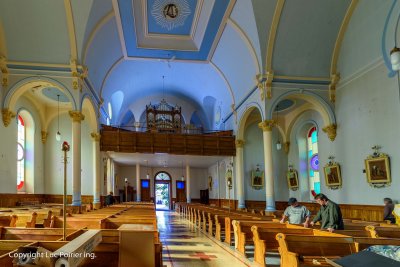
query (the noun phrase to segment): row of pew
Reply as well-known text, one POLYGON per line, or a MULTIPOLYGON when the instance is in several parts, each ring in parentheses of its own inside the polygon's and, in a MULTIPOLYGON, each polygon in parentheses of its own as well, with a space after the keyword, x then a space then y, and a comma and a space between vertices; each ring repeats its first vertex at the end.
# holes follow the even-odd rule
MULTIPOLYGON (((154 203, 125 203, 87 212, 80 214, 68 213, 66 219, 66 241, 63 240, 63 223, 62 210, 59 206, 53 207, 29 207, 22 209, 15 208, 9 209, 0 209, 0 267, 20 266, 17 259, 11 256, 23 250, 35 248, 41 250, 54 252, 67 247, 82 247, 81 243, 87 234, 91 238, 100 236, 101 240, 93 249, 94 257, 83 257, 78 266, 162 266, 162 245, 159 238, 154 203), (136 255, 134 261, 130 257, 136 253, 131 251, 133 242, 140 244, 140 240, 133 238, 136 232, 140 234, 144 228, 149 235, 152 252, 142 253, 142 255, 152 259, 143 261, 136 255)), ((54 266, 55 262, 49 264, 44 266, 54 266)), ((92 242, 89 238, 86 242, 92 242)), ((54 260, 49 257, 48 261, 54 260)))
POLYGON ((311 228, 306 228, 300 225, 283 224, 279 222, 283 211, 259 213, 242 211, 231 211, 221 208, 198 204, 176 203, 176 210, 185 218, 201 231, 230 246, 245 257, 248 255, 248 249, 254 246, 254 262, 262 266, 266 264, 265 258, 268 252, 279 252, 281 265, 286 267, 299 266, 330 266, 325 259, 335 259, 358 252, 373 245, 400 245, 400 227, 383 222, 368 222, 349 218, 345 220, 345 230, 338 230, 332 233, 320 229, 318 225, 311 228))

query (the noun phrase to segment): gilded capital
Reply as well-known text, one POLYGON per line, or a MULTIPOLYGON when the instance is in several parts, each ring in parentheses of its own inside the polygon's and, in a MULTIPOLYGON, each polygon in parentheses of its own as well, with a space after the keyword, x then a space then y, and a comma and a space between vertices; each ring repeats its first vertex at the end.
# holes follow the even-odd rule
POLYGON ((49 133, 43 130, 41 132, 41 139, 43 144, 45 144, 47 140, 48 134, 49 133))
POLYGON ((99 142, 101 137, 101 134, 93 132, 92 134, 91 132, 91 137, 92 137, 94 141, 99 142))
POLYGON ((83 119, 84 121, 85 117, 81 112, 77 111, 69 111, 69 114, 73 121, 74 122, 78 122, 80 123, 83 119))
POLYGON ((235 142, 236 148, 243 148, 243 147, 245 143, 245 141, 240 139, 237 139, 235 142))
POLYGON ((275 121, 273 120, 266 120, 264 121, 263 121, 258 124, 259 128, 260 128, 264 131, 272 131, 272 129, 275 125, 275 121))
POLYGON ((283 144, 284 146, 284 150, 286 154, 288 154, 290 149, 290 142, 288 141, 283 144))
POLYGON ((327 133, 328 136, 331 141, 334 141, 336 137, 337 133, 336 134, 337 126, 336 124, 332 124, 327 126, 322 129, 323 131, 323 132, 327 133))
POLYGON ((12 117, 13 119, 16 115, 15 113, 8 109, 2 109, 2 115, 3 123, 5 127, 9 127, 7 126, 10 124, 12 117))

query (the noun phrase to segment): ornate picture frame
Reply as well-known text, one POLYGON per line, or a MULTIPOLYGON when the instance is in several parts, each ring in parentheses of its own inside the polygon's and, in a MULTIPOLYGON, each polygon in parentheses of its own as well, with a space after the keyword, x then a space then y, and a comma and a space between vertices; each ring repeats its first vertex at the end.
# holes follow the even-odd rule
POLYGON ((331 189, 337 189, 341 187, 342 185, 342 181, 340 165, 337 163, 329 163, 324 166, 324 173, 326 185, 328 187, 331 189))
POLYGON ((232 171, 233 170, 230 169, 226 170, 226 171, 225 175, 227 187, 230 189, 232 189, 233 184, 232 183, 232 171))
POLYGON ((213 179, 211 175, 209 175, 208 178, 208 183, 209 191, 212 191, 213 185, 213 179))
POLYGON ((251 186, 255 188, 262 188, 264 185, 264 172, 258 169, 256 170, 251 171, 251 186))
POLYGON ((292 169, 288 171, 286 175, 289 189, 295 191, 299 188, 298 174, 296 170, 292 169))
POLYGON ((390 160, 388 156, 388 155, 382 153, 377 155, 376 154, 369 156, 368 157, 365 161, 367 179, 368 183, 372 186, 380 185, 383 186, 390 185, 391 181, 390 166, 390 160))

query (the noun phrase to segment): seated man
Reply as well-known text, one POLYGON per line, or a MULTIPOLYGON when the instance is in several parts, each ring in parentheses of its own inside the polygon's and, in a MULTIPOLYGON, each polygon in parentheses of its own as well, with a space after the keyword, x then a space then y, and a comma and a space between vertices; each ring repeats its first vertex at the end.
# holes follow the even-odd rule
POLYGON ((109 195, 106 196, 106 206, 109 206, 114 204, 114 199, 113 192, 110 192, 109 195))
POLYGON ((330 200, 323 194, 317 194, 315 197, 316 202, 322 206, 319 211, 311 223, 312 227, 316 222, 321 221, 321 229, 325 229, 332 233, 335 230, 344 230, 344 225, 340 208, 337 204, 330 200))
POLYGON ((298 203, 296 198, 290 198, 288 202, 290 206, 285 209, 284 213, 280 222, 284 223, 287 218, 289 219, 289 223, 292 224, 303 224, 305 228, 309 226, 309 223, 311 214, 309 210, 304 206, 303 206, 298 203))
POLYGON ((384 220, 389 220, 391 223, 395 223, 395 218, 393 214, 394 206, 393 202, 391 198, 384 198, 384 205, 385 203, 384 210, 384 220))

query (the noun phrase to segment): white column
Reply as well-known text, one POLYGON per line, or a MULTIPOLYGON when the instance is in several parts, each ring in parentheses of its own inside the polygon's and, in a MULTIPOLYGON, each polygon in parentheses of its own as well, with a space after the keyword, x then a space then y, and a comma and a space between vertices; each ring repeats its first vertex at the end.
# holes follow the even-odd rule
POLYGON ((244 178, 243 157, 243 147, 245 143, 244 139, 243 141, 238 139, 235 143, 236 143, 236 185, 238 204, 238 208, 240 209, 245 208, 244 183, 244 178))
POLYGON ((99 143, 100 139, 100 134, 98 133, 91 133, 91 135, 93 139, 93 171, 94 169, 93 176, 93 207, 97 209, 100 208, 100 195, 101 187, 100 166, 100 147, 99 143))
POLYGON ((85 117, 81 112, 77 111, 69 111, 69 114, 72 119, 72 206, 81 206, 81 122, 85 117))
POLYGON ((138 121, 134 123, 135 131, 138 132, 140 131, 140 122, 138 121))
POLYGON ((111 169, 112 165, 111 167, 111 158, 107 158, 107 188, 106 195, 108 195, 112 190, 111 173, 112 170, 111 169))
POLYGON ((140 177, 141 179, 140 174, 140 165, 138 162, 136 165, 136 185, 137 197, 136 199, 139 203, 141 200, 141 184, 140 177))
POLYGON ((186 191, 187 189, 186 193, 187 203, 191 203, 190 184, 191 177, 190 176, 190 166, 188 165, 186 165, 186 191))
POLYGON ((263 130, 263 136, 264 154, 265 172, 264 170, 265 176, 266 200, 266 211, 275 211, 274 186, 274 174, 272 154, 272 128, 274 125, 274 121, 270 120, 267 120, 259 123, 259 127, 263 130))

